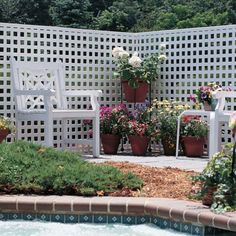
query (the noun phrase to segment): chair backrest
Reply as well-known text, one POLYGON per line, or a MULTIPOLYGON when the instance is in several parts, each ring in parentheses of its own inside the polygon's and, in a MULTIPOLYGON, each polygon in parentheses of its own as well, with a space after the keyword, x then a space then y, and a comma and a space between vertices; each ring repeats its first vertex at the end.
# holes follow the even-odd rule
POLYGON ((216 91, 213 93, 213 97, 217 99, 218 99, 218 103, 217 104, 216 109, 215 111, 219 113, 224 113, 222 112, 227 111, 226 107, 225 103, 226 105, 226 99, 229 98, 236 98, 236 91, 216 91))
POLYGON ((65 89, 65 85, 63 67, 61 61, 46 63, 48 62, 25 62, 17 61, 13 58, 11 58, 11 74, 13 85, 13 92, 18 95, 15 97, 16 105, 16 109, 21 110, 25 110, 44 109, 44 101, 42 95, 23 95, 23 91, 30 91, 37 90, 35 91, 48 90, 54 90, 56 95, 52 97, 51 101, 54 108, 66 108, 67 105, 65 97, 62 95, 65 89), (22 95, 20 95, 20 91, 22 91, 22 95))

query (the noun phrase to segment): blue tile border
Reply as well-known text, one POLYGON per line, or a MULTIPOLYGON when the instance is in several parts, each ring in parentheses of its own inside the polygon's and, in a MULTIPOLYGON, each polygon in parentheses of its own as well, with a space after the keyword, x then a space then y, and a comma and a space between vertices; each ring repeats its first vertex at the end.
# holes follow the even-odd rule
POLYGON ((190 235, 203 236, 215 236, 219 235, 230 236, 234 235, 235 232, 231 232, 226 230, 218 229, 212 227, 199 225, 166 219, 154 216, 145 216, 123 215, 117 215, 95 214, 83 214, 79 215, 75 214, 45 214, 23 213, 16 213, 8 212, 10 213, 0 212, 0 221, 13 220, 23 220, 27 221, 38 220, 42 221, 66 223, 96 223, 105 224, 110 223, 114 224, 116 223, 129 225, 142 224, 148 224, 150 223, 162 229, 171 229, 175 231, 186 233, 190 235))

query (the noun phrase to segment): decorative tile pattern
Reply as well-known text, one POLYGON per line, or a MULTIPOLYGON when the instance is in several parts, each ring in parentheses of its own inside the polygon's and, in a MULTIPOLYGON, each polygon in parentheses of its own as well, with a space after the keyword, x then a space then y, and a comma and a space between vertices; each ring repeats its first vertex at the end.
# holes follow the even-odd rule
POLYGON ((37 216, 37 220, 44 221, 51 221, 51 215, 47 214, 37 214, 36 218, 37 216))
POLYGON ((94 219, 93 223, 107 223, 107 215, 94 215, 94 219))
POLYGON ((135 216, 123 216, 123 219, 122 223, 125 224, 136 224, 135 220, 135 216))
POLYGON ((9 213, 8 215, 8 219, 11 220, 17 220, 24 219, 22 217, 22 213, 9 213))
POLYGON ((51 221, 54 222, 59 222, 64 223, 65 221, 65 215, 61 214, 53 214, 55 215, 51 215, 51 221))
POLYGON ((79 222, 82 223, 93 223, 93 219, 92 215, 80 215, 79 218, 79 222))
POLYGON ((204 235, 204 228, 200 226, 194 225, 192 225, 192 230, 191 234, 193 235, 197 235, 202 236, 204 235))
POLYGON ((65 223, 78 223, 78 219, 79 219, 78 215, 73 215, 75 214, 71 215, 65 215, 65 223))
POLYGON ((143 224, 150 223, 150 217, 146 216, 137 216, 136 219, 136 223, 139 224, 143 224))
POLYGON ((171 229, 176 230, 174 231, 179 231, 180 233, 182 224, 181 222, 171 221, 170 224, 171 229))
POLYGON ((122 217, 121 216, 113 215, 109 215, 108 218, 108 223, 113 223, 111 224, 118 223, 122 223, 122 217))
POLYGON ((102 224, 109 223, 113 224, 116 223, 121 223, 130 225, 137 224, 146 224, 151 223, 163 229, 172 229, 176 231, 186 233, 190 235, 201 236, 236 236, 235 232, 231 232, 226 230, 213 228, 214 227, 206 227, 198 225, 165 219, 158 217, 143 216, 119 215, 92 214, 85 214, 81 215, 71 214, 43 214, 21 213, 0 213, 0 220, 24 220, 28 221, 35 220, 54 222, 69 223, 104 223, 102 224))
POLYGON ((8 214, 6 213, 0 213, 0 219, 1 221, 8 220, 8 214))
POLYGON ((30 221, 35 220, 37 218, 36 215, 36 214, 29 213, 27 214, 22 214, 23 220, 30 221))

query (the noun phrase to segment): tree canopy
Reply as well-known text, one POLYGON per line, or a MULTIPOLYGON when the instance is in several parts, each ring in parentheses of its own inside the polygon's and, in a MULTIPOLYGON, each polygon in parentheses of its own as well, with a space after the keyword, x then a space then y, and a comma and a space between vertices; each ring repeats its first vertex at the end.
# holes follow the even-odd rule
POLYGON ((53 25, 69 27, 118 31, 129 31, 134 32, 158 30, 195 27, 212 26, 230 24, 236 24, 236 0, 191 0, 189 1, 179 0, 92 0, 5 0, 0 0, 0 22, 33 24, 38 25, 53 25))

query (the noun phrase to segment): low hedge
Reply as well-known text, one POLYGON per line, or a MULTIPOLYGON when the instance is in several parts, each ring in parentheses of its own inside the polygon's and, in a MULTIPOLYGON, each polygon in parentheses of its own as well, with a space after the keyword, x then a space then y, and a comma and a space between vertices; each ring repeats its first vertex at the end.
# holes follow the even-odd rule
POLYGON ((0 144, 0 191, 5 193, 44 194, 64 194, 88 196, 89 195, 93 196, 102 191, 106 196, 110 193, 126 187, 132 190, 140 189, 143 183, 138 177, 131 173, 124 174, 119 170, 113 167, 93 164, 85 161, 76 153, 66 151, 62 151, 51 148, 44 147, 39 145, 24 141, 17 141, 12 143, 4 143, 0 144))

